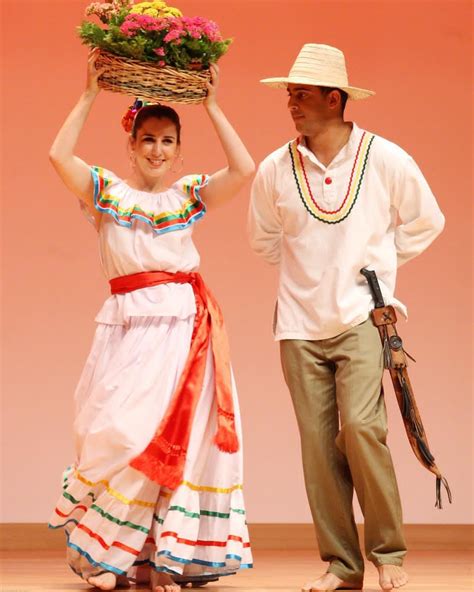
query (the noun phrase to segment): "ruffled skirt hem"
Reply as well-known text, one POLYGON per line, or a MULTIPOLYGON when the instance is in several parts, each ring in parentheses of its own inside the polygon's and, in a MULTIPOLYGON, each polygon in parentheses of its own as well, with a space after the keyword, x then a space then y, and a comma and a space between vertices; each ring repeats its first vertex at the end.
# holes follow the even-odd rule
POLYGON ((74 468, 68 468, 65 474, 64 490, 49 524, 50 528, 64 528, 67 538, 69 564, 75 573, 85 579, 104 571, 135 580, 138 567, 143 572, 147 568, 179 577, 224 576, 252 567, 252 559, 243 503, 242 485, 238 484, 227 487, 210 487, 184 482, 174 491, 159 487, 144 476, 139 498, 132 498, 127 482, 137 491, 138 471, 127 467, 121 479, 121 492, 106 482, 90 483, 74 468))

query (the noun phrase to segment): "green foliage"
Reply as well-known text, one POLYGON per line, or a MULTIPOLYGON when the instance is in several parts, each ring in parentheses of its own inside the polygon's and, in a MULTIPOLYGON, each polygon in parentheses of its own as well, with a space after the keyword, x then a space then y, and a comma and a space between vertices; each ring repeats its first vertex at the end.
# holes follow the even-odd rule
POLYGON ((109 24, 108 29, 103 29, 98 25, 85 21, 78 28, 80 36, 84 44, 94 47, 98 47, 108 52, 124 57, 147 61, 158 61, 158 56, 153 51, 153 40, 141 36, 137 36, 131 39, 122 34, 119 28, 116 24, 109 24))

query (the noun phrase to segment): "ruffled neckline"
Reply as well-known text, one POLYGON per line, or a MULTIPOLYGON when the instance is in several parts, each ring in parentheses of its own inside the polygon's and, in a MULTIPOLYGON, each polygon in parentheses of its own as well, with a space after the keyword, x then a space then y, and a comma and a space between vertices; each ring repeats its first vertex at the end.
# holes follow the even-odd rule
POLYGON ((166 190, 159 192, 149 192, 133 188, 114 174, 100 167, 91 167, 91 172, 94 184, 94 204, 96 209, 102 213, 110 215, 119 226, 131 227, 134 220, 138 220, 149 225, 156 234, 160 234, 185 229, 204 216, 206 212, 206 207, 199 194, 200 189, 208 183, 209 179, 208 175, 189 175, 179 180, 166 190), (158 199, 155 204, 153 198, 178 193, 184 198, 178 209, 163 211, 163 206, 158 199), (139 203, 144 197, 146 203, 139 203), (121 193, 125 187, 125 194, 121 193), (139 198, 134 202, 134 197, 139 198))

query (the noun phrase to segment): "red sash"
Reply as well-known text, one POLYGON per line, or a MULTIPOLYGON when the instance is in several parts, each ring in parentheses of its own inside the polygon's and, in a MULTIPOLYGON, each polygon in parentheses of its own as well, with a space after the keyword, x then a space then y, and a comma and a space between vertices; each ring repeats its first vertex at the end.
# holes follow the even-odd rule
POLYGON ((175 273, 152 271, 114 278, 110 282, 111 294, 121 294, 143 288, 166 283, 188 283, 192 285, 195 297, 197 309, 189 354, 168 410, 152 440, 144 451, 131 461, 130 465, 143 473, 150 479, 171 489, 175 489, 183 480, 184 467, 195 411, 202 389, 209 344, 212 348, 215 370, 215 393, 217 405, 217 430, 214 441, 220 451, 235 453, 240 448, 235 428, 231 381, 229 346, 221 311, 215 299, 198 273, 175 273))

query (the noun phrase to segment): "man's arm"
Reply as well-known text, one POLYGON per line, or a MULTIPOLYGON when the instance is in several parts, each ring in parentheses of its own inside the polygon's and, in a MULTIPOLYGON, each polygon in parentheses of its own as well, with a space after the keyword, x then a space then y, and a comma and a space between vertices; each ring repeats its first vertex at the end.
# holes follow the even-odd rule
POLYGON ((410 156, 407 155, 399 174, 392 202, 398 213, 400 222, 395 231, 395 239, 398 267, 415 257, 425 250, 443 230, 445 219, 429 186, 415 162, 410 156))
POLYGON ((259 167, 251 189, 251 196, 248 219, 248 233, 251 247, 257 254, 262 256, 265 260, 271 264, 279 264, 281 255, 281 240, 282 230, 280 218, 274 202, 273 187, 274 181, 272 172, 273 168, 272 163, 262 163, 259 167))

